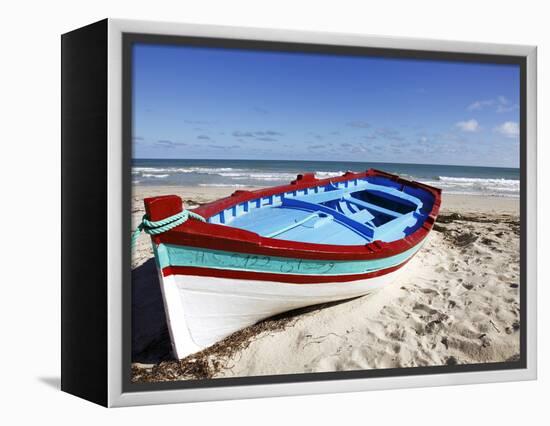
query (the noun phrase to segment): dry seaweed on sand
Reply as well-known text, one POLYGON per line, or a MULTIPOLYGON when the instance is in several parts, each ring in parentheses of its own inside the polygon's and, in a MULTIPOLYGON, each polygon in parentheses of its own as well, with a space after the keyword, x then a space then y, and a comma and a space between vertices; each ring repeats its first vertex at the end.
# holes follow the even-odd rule
POLYGON ((478 238, 477 234, 466 232, 464 233, 460 233, 453 238, 453 242, 455 246, 460 247, 466 247, 470 245, 475 242, 478 238))
POLYGON ((456 222, 464 222, 487 223, 495 223, 513 225, 519 225, 519 220, 518 216, 507 214, 487 214, 475 212, 469 213, 465 212, 463 213, 450 213, 448 214, 440 213, 436 223, 441 224, 450 224, 456 222))
MULTIPOLYGON (((434 226, 434 230, 441 233, 455 246, 460 248, 464 248, 469 246, 478 240, 481 236, 479 231, 483 229, 477 228, 477 232, 472 231, 472 224, 477 223, 483 226, 494 224, 498 224, 501 226, 507 226, 515 235, 519 235, 520 226, 518 216, 504 214, 498 215, 488 215, 480 213, 466 213, 460 213, 440 214, 434 226), (452 225, 459 225, 458 227, 452 225)), ((490 240, 486 237, 482 237, 481 242, 485 245, 493 245, 494 241, 490 240)), ((495 234, 502 236, 502 232, 495 234)), ((491 227, 489 230, 494 231, 491 227)))
POLYGON ((132 367, 132 381, 137 382, 153 382, 177 380, 199 380, 212 378, 221 369, 234 353, 247 348, 254 338, 263 332, 271 332, 285 329, 295 318, 290 316, 285 318, 274 318, 263 321, 232 334, 214 345, 180 360, 165 361, 147 368, 143 368, 135 363, 132 367))

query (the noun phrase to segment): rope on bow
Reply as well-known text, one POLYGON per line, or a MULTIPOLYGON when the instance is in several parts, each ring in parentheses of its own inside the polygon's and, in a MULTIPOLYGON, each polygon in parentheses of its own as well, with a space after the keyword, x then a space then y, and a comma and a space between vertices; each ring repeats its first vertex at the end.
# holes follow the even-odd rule
POLYGON ((132 249, 137 241, 137 240, 142 231, 150 235, 157 235, 170 230, 186 222, 190 218, 192 218, 206 223, 206 219, 196 213, 184 209, 183 211, 174 215, 158 221, 152 221, 148 219, 147 215, 144 215, 141 222, 132 234, 132 249))

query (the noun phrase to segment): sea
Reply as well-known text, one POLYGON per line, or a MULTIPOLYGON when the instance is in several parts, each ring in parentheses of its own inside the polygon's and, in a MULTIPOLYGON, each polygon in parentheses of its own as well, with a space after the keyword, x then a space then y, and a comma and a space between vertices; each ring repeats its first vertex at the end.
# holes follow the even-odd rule
POLYGON ((315 161, 249 160, 177 159, 134 159, 132 163, 132 184, 145 186, 164 185, 218 187, 247 187, 251 186, 264 187, 289 183, 298 173, 313 172, 319 178, 328 178, 337 176, 349 170, 356 172, 374 168, 399 175, 407 179, 419 181, 442 189, 444 193, 457 194, 508 197, 519 197, 520 185, 520 173, 518 168, 508 168, 444 165, 409 164, 365 162, 315 161))

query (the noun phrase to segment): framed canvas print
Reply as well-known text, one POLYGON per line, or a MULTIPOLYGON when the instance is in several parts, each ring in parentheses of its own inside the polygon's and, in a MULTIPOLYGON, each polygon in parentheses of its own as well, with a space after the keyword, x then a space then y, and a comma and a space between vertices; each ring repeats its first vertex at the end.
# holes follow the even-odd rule
POLYGON ((104 405, 113 406, 535 379, 536 373, 536 51, 535 47, 117 20, 107 19, 62 35, 62 390, 104 405))

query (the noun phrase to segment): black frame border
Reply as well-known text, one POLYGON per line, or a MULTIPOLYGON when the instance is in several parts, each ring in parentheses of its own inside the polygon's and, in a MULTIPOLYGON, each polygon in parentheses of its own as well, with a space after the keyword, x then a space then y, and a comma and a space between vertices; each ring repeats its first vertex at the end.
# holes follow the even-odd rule
POLYGON ((357 46, 334 45, 222 38, 146 34, 140 33, 122 33, 122 40, 122 139, 123 143, 122 192, 122 234, 123 247, 129 247, 122 252, 123 280, 122 333, 123 338, 122 375, 122 392, 135 392, 261 385, 375 378, 508 370, 527 368, 527 177, 527 56, 517 56, 493 54, 482 54, 357 46), (131 221, 130 215, 131 207, 132 102, 132 49, 135 43, 148 44, 203 47, 265 51, 276 51, 289 53, 381 57, 385 58, 518 65, 520 72, 520 356, 519 360, 494 363, 418 367, 289 374, 150 383, 131 383, 131 253, 130 249, 131 221))
POLYGON ((108 236, 106 227, 108 178, 107 173, 108 133, 108 20, 105 19, 61 35, 61 240, 61 390, 104 406, 108 406, 108 299, 107 254, 108 236), (87 224, 83 226, 80 218, 84 210, 87 215, 87 224))

